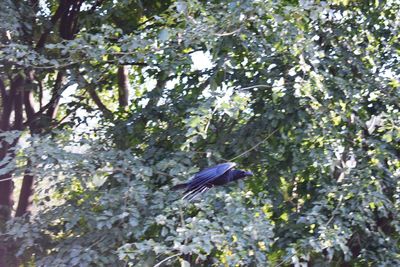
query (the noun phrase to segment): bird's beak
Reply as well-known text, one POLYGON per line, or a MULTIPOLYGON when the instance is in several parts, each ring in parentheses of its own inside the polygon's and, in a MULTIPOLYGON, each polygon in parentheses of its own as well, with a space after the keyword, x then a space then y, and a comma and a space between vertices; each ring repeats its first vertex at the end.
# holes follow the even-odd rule
POLYGON ((245 174, 247 176, 253 176, 253 173, 250 171, 246 171, 245 174))

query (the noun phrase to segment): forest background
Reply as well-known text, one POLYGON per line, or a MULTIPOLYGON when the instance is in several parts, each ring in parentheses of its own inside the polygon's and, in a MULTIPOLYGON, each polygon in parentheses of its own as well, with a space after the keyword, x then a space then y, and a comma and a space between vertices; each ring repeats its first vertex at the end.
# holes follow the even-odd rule
POLYGON ((395 0, 355 1, 345 0, 221 1, 59 0, 1 0, 0 5, 0 143, 0 266, 180 266, 399 266, 400 200, 400 63, 400 2, 395 0), (226 161, 235 161, 239 168, 253 171, 254 176, 222 188, 214 188, 193 204, 181 201, 177 192, 171 192, 170 187, 185 180, 202 168, 226 161))

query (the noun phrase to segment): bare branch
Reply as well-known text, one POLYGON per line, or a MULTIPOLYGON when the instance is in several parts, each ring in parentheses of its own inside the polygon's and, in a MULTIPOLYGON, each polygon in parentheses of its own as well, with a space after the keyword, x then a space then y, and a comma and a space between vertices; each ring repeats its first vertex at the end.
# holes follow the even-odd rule
MULTIPOLYGON (((31 118, 27 118, 23 125, 26 126, 32 125, 33 122, 41 116, 39 115, 43 115, 44 111, 46 111, 52 104, 53 106, 53 102, 56 101, 56 98, 52 98, 46 105, 41 108, 36 113, 35 112, 31 118)), ((61 93, 60 94, 61 96, 61 93)))
POLYGON ((92 85, 88 84, 88 91, 90 96, 95 103, 99 109, 104 115, 105 117, 110 119, 111 118, 113 117, 113 113, 104 105, 92 85))
POLYGON ((218 33, 214 34, 219 37, 228 36, 229 36, 233 35, 237 33, 242 29, 238 28, 240 29, 237 29, 231 32, 226 32, 218 33))
MULTIPOLYGON (((52 124, 51 128, 55 128, 62 124, 70 115, 76 112, 79 108, 79 106, 74 106, 76 107, 72 110, 71 110, 64 115, 61 119, 56 122, 52 124)), ((83 94, 83 95, 86 94, 87 90, 85 90, 83 94)))
POLYGON ((65 80, 65 71, 62 70, 57 73, 57 77, 52 91, 52 99, 54 99, 48 109, 46 114, 49 118, 54 119, 56 115, 58 109, 59 103, 59 101, 61 97, 61 91, 63 84, 65 80))
POLYGON ((35 120, 37 120, 40 116, 44 114, 47 109, 47 116, 50 116, 50 118, 54 118, 56 114, 58 103, 63 91, 68 87, 68 84, 64 85, 61 82, 63 79, 63 77, 60 73, 60 76, 58 76, 59 80, 60 80, 60 87, 56 86, 57 82, 57 79, 53 89, 53 93, 52 97, 47 104, 43 106, 35 113, 34 113, 32 117, 27 119, 27 120, 24 124, 24 126, 28 126, 33 124, 35 120))
POLYGON ((261 85, 255 85, 241 88, 237 89, 241 91, 248 90, 258 88, 265 88, 269 89, 273 87, 269 85, 259 84, 261 85))
POLYGON ((57 21, 61 18, 62 14, 67 11, 68 6, 67 1, 60 1, 60 4, 57 9, 54 15, 52 16, 51 21, 51 25, 44 31, 39 39, 38 43, 36 45, 36 49, 40 49, 44 47, 46 41, 49 34, 55 25, 57 21))
MULTIPOLYGON (((89 61, 89 59, 88 58, 85 62, 83 58, 82 61, 76 62, 69 62, 64 64, 54 65, 45 65, 37 66, 31 65, 28 67, 34 69, 55 70, 60 70, 64 69, 68 67, 72 67, 76 65, 81 65, 81 64, 89 61)), ((105 60, 107 61, 102 61, 98 63, 109 64, 116 64, 130 66, 148 66, 148 64, 147 63, 139 62, 130 62, 120 63, 116 62, 119 60, 105 60)), ((23 65, 17 62, 11 61, 7 62, 18 67, 24 68, 28 66, 24 65, 23 65)), ((133 52, 132 52, 128 54, 133 54, 133 52)))
POLYGON ((153 266, 155 267, 159 267, 165 262, 175 257, 177 257, 181 255, 182 255, 182 253, 179 253, 175 254, 166 258, 160 262, 153 266))

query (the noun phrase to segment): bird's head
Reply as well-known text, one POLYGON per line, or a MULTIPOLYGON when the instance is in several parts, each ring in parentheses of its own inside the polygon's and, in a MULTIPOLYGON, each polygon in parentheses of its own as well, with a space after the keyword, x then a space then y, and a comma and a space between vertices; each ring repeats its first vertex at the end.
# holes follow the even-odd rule
POLYGON ((234 176, 235 176, 234 180, 242 179, 247 177, 248 176, 253 176, 253 173, 250 171, 238 170, 234 176))
POLYGON ((247 176, 253 176, 253 173, 250 171, 244 171, 244 175, 247 176))

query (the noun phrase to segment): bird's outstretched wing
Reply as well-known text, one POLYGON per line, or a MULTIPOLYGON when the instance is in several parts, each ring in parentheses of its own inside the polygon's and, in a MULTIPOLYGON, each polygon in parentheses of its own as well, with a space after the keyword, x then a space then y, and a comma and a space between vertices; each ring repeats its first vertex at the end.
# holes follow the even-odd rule
POLYGON ((210 182, 219 177, 235 166, 236 166, 236 164, 231 162, 227 162, 227 163, 218 164, 218 165, 205 169, 196 174, 190 182, 189 180, 189 185, 186 191, 187 192, 192 191, 204 186, 207 186, 210 182))
POLYGON ((185 195, 181 198, 191 201, 194 200, 198 196, 203 193, 207 191, 212 188, 212 185, 204 185, 191 189, 193 190, 189 190, 185 191, 185 195))

